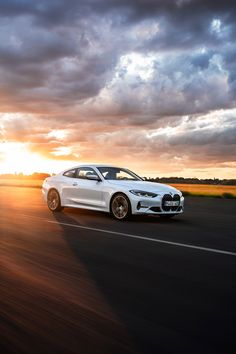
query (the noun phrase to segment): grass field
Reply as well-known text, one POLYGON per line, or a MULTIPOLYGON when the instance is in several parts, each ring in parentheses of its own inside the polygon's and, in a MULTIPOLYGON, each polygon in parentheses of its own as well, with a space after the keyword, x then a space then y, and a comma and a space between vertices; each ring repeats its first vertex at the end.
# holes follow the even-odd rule
POLYGON ((183 194, 188 195, 204 196, 215 197, 236 198, 236 186, 232 186, 214 185, 210 185, 202 184, 204 185, 198 184, 173 184, 171 185, 183 192, 183 194))
MULTIPOLYGON (((215 197, 232 198, 236 198, 236 186, 209 185, 189 184, 170 184, 181 191, 185 195, 191 195, 207 197, 215 197)), ((29 180, 19 179, 0 179, 0 186, 9 186, 26 187, 41 188, 43 181, 35 179, 29 180)))
POLYGON ((30 179, 0 179, 0 186, 11 186, 22 187, 26 187, 41 188, 43 181, 44 180, 30 179))

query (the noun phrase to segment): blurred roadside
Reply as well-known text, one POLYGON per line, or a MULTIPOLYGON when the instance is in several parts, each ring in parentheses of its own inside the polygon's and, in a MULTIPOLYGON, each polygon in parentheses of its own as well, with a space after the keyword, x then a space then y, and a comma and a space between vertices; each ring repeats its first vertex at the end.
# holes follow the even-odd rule
MULTIPOLYGON (((224 185, 199 184, 181 184, 169 183, 174 187, 178 188, 182 192, 184 196, 212 197, 219 198, 236 199, 236 186, 224 185)), ((15 178, 3 178, 0 175, 0 187, 24 187, 37 188, 41 188, 44 179, 50 175, 44 174, 36 174, 31 176, 15 176, 15 178)))

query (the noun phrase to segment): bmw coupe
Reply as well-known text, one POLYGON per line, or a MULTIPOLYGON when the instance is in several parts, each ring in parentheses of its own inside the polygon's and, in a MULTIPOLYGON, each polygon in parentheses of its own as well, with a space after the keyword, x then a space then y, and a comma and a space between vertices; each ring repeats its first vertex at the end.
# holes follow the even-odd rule
POLYGON ((82 208, 86 209, 104 211, 112 214, 115 219, 123 220, 134 214, 147 214, 158 215, 162 217, 172 217, 183 212, 184 208, 184 198, 180 191, 171 186, 153 182, 148 182, 133 172, 125 168, 101 165, 82 165, 66 170, 54 176, 46 178, 43 183, 42 192, 49 209, 53 212, 61 211, 65 207, 82 208))

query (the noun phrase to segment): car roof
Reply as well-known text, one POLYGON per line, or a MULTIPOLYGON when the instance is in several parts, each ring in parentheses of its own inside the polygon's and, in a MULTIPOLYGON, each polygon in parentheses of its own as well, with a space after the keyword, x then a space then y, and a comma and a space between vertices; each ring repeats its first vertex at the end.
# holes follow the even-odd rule
POLYGON ((116 166, 108 164, 101 164, 89 163, 87 164, 81 164, 74 166, 71 167, 64 170, 59 173, 60 174, 62 174, 66 172, 67 171, 68 171, 79 168, 84 167, 97 167, 95 168, 102 167, 107 167, 122 168, 126 168, 124 167, 116 166))

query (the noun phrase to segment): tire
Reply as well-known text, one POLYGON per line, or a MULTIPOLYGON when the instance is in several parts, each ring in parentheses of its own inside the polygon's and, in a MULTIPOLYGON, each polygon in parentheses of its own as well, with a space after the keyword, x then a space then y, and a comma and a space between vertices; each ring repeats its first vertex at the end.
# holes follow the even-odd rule
POLYGON ((110 211, 113 217, 116 219, 121 221, 127 219, 131 216, 131 207, 130 202, 128 198, 125 194, 121 193, 118 193, 114 195, 111 201, 110 207, 110 211))
POLYGON ((59 193, 55 189, 51 189, 48 193, 47 198, 47 204, 49 209, 53 212, 61 211, 64 208, 61 206, 61 202, 59 193))

